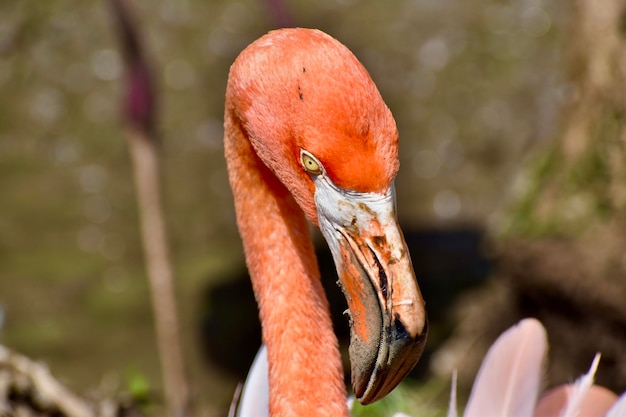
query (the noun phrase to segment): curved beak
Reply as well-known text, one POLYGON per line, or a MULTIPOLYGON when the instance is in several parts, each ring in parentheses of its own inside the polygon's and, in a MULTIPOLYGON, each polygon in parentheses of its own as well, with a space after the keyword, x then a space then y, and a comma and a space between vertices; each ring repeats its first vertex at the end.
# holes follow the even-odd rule
POLYGON ((423 352, 427 335, 427 320, 424 302, 417 284, 408 250, 396 218, 393 186, 386 194, 360 193, 341 190, 324 176, 315 178, 316 188, 315 198, 320 228, 332 252, 340 280, 340 285, 348 302, 351 336, 349 352, 350 356, 353 388, 356 397, 363 404, 369 404, 383 397, 396 387, 415 365, 423 352))

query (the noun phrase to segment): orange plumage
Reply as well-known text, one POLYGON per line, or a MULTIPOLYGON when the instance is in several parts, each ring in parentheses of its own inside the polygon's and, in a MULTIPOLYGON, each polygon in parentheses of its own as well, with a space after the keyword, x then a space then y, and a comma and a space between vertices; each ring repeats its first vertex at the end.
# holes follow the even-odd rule
POLYGON ((343 283, 351 309, 361 324, 360 334, 353 335, 356 369, 353 364, 353 379, 365 403, 386 395, 413 366, 423 349, 426 327, 423 305, 402 236, 397 226, 393 204, 393 181, 398 170, 398 135, 394 120, 367 72, 347 48, 321 31, 302 29, 286 29, 272 32, 253 43, 241 53, 231 68, 226 95, 225 124, 225 152, 246 259, 260 311, 264 341, 268 347, 271 414, 277 416, 347 416, 343 376, 337 342, 332 327, 327 300, 322 288, 307 222, 337 225, 323 229, 331 247, 339 247, 349 255, 335 261, 354 276, 343 283), (317 158, 321 171, 307 171, 303 166, 302 151, 317 158), (380 248, 371 244, 374 232, 389 233, 389 248, 380 248), (345 223, 333 214, 342 204, 355 212, 345 223), (379 216, 367 208, 368 200, 381 200, 384 214, 379 216), (331 194, 341 199, 336 207, 324 199, 331 194), (379 370, 392 369, 391 376, 380 377, 379 370), (363 286, 365 290, 357 293, 352 283, 363 286), (364 320, 366 310, 369 318, 380 316, 380 320, 364 320))

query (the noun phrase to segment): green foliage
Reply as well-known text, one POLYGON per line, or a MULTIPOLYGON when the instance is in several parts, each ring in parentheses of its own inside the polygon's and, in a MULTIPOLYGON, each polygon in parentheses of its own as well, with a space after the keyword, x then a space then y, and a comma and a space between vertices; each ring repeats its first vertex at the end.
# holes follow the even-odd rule
POLYGON ((131 396, 133 405, 137 406, 145 412, 151 411, 153 399, 150 384, 148 377, 137 371, 132 371, 127 378, 127 390, 131 396))
POLYGON ((510 210, 507 214, 508 218, 508 224, 504 231, 505 236, 511 235, 533 237, 549 234, 551 227, 547 224, 538 222, 533 215, 536 208, 536 204, 540 197, 543 190, 548 183, 547 179, 553 175, 560 163, 560 155, 555 145, 550 149, 541 153, 532 167, 528 169, 530 173, 525 181, 526 188, 523 194, 510 210))
POLYGON ((604 107, 596 112, 597 118, 585 133, 593 139, 586 140, 586 147, 576 158, 566 159, 561 145, 558 141, 547 151, 539 155, 535 163, 530 166, 526 187, 519 201, 515 203, 509 213, 510 219, 505 234, 520 237, 540 237, 579 236, 595 224, 606 222, 614 216, 619 216, 625 202, 613 201, 611 186, 615 183, 623 183, 626 178, 616 178, 611 166, 611 158, 617 158, 622 167, 626 164, 626 157, 621 137, 624 126, 624 116, 622 112, 604 107))
POLYGON ((449 381, 445 382, 431 377, 427 382, 420 384, 409 384, 405 382, 400 385, 386 397, 372 405, 364 406, 355 401, 353 406, 351 412, 354 417, 391 417, 398 413, 403 413, 406 415, 414 417, 442 417, 446 415, 446 408, 448 403, 450 390, 449 381))

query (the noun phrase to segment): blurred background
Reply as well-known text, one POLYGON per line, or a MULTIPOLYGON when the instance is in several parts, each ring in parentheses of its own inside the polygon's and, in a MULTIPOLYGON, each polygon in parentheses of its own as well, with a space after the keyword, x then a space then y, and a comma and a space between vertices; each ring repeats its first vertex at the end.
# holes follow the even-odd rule
MULTIPOLYGON (((570 201, 567 209, 554 204, 551 212, 569 220, 564 227, 539 226, 532 220, 537 179, 549 174, 555 145, 567 127, 567 113, 581 96, 575 75, 585 72, 572 67, 580 3, 560 0, 402 0, 238 1, 159 0, 130 1, 153 73, 158 99, 158 127, 164 166, 164 201, 176 272, 184 342, 196 402, 207 415, 224 415, 237 382, 245 374, 259 342, 255 306, 247 281, 223 156, 223 101, 229 66, 244 47, 269 30, 282 25, 320 28, 347 45, 368 69, 396 119, 400 133, 401 170, 396 182, 400 221, 409 242, 433 321, 430 335, 433 344, 415 375, 416 385, 435 375, 442 381, 435 397, 445 405, 452 351, 462 344, 454 335, 473 304, 480 301, 475 288, 492 286, 503 239, 534 237, 580 238, 571 231, 589 220, 589 197, 570 201), (434 350, 452 340, 456 345, 438 356, 434 350)), ((121 121, 123 66, 106 2, 90 0, 16 1, 0 3, 0 343, 47 363, 59 379, 82 394, 143 389, 160 399, 161 385, 151 310, 140 240, 130 161, 121 121)), ((623 310, 613 311, 611 333, 626 339, 623 310)), ((612 139, 619 141, 623 113, 615 112, 612 139)), ((533 261, 514 258, 512 270, 527 269, 533 261)), ((623 284, 623 257, 618 256, 617 281, 623 284)), ((595 184, 598 171, 583 171, 595 184)), ((621 248, 614 240, 603 238, 601 242, 621 248)), ((563 248, 565 266, 572 252, 563 248)), ((623 356, 611 366, 625 367, 623 356)), ((512 256, 522 253, 513 245, 512 256)))

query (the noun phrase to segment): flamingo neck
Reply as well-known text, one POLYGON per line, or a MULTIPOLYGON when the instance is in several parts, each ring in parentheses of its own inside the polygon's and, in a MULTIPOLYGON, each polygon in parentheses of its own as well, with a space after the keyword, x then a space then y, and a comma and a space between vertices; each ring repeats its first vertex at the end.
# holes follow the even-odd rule
POLYGON ((268 348, 270 407, 270 416, 305 416, 312 415, 347 416, 346 397, 337 339, 333 331, 327 300, 322 287, 308 227, 302 211, 286 188, 258 158, 240 126, 227 111, 225 125, 225 149, 230 181, 234 196, 237 219, 254 291, 259 307, 263 338, 268 348))

